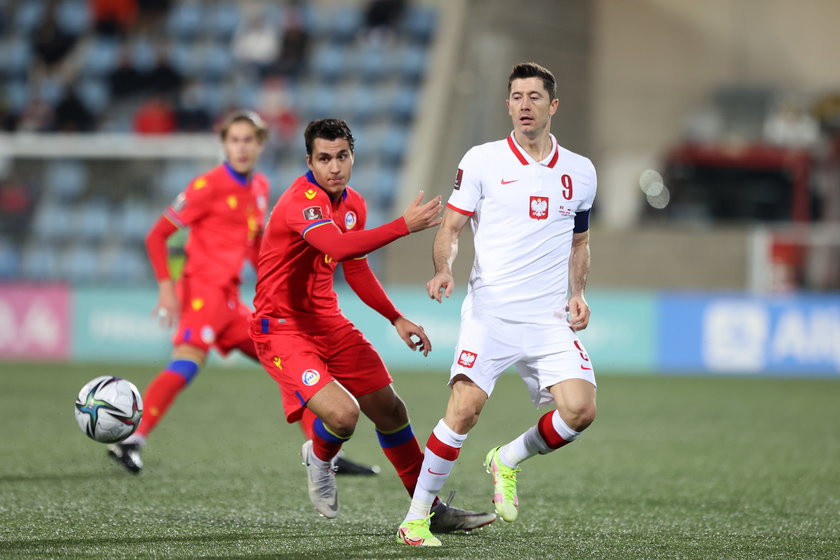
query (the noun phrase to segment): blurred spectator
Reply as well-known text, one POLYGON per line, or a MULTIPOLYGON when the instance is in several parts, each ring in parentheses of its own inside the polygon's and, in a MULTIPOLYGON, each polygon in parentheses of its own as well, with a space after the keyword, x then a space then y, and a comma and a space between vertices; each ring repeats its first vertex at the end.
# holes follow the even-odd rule
POLYGON ((162 48, 158 52, 156 65, 150 70, 144 78, 144 81, 147 89, 156 94, 161 95, 177 94, 181 88, 183 81, 181 74, 171 65, 168 58, 166 49, 162 48))
POLYGON ((830 136, 840 136, 840 92, 830 92, 818 98, 813 107, 813 112, 819 123, 822 131, 830 136))
POLYGON ((270 20, 265 14, 262 6, 253 2, 242 5, 243 17, 232 38, 232 52, 238 63, 247 71, 251 72, 255 71, 262 78, 277 58, 279 53, 280 39, 277 27, 270 20))
POLYGON ((309 34, 303 23, 303 18, 298 7, 290 6, 285 10, 284 24, 279 53, 271 72, 284 76, 295 78, 300 75, 305 66, 309 39, 309 34))
POLYGON ((18 116, 13 111, 6 96, 4 94, 0 99, 0 131, 5 132, 13 132, 17 127, 18 116))
POLYGON ((171 0, 137 0, 138 7, 139 11, 138 16, 138 27, 151 30, 160 27, 161 23, 168 13, 171 6, 171 0))
POLYGON ((798 104, 789 100, 784 100, 767 117, 764 127, 764 137, 769 143, 792 148, 804 148, 815 145, 819 138, 819 129, 817 121, 798 104))
POLYGON ((95 117, 77 95, 75 88, 68 86, 63 96, 56 105, 54 112, 53 125, 54 130, 60 132, 91 132, 95 127, 95 117))
POLYGON ((299 120, 298 114, 295 112, 285 80, 280 77, 273 77, 266 80, 261 90, 258 105, 258 112, 264 119, 273 133, 271 136, 278 137, 287 143, 296 134, 299 120))
POLYGON ((206 132, 210 130, 212 123, 212 118, 203 103, 203 94, 202 85, 196 81, 191 81, 182 89, 176 114, 177 126, 178 130, 186 132, 206 132))
POLYGON ((171 106, 163 97, 157 96, 153 96, 139 106, 135 114, 133 126, 135 132, 141 134, 165 134, 175 132, 177 123, 175 112, 171 106))
POLYGON ((123 46, 120 53, 118 64, 109 74, 107 78, 112 96, 117 100, 123 99, 139 93, 143 88, 144 83, 141 75, 133 64, 130 51, 127 46, 123 46))
POLYGON ((397 26, 404 13, 407 6, 407 0, 370 0, 365 10, 364 17, 364 28, 363 33, 368 42, 378 45, 385 45, 395 43, 397 35, 397 26))
POLYGON ((33 201, 30 195, 30 189, 16 177, 8 176, 0 180, 0 234, 16 240, 23 239, 32 209, 33 201))
POLYGON ((124 37, 126 33, 136 22, 138 9, 137 4, 137 0, 90 0, 90 10, 93 19, 95 31, 99 34, 114 37, 124 37))
POLYGON ((17 131, 36 132, 43 132, 48 131, 51 125, 53 112, 51 106, 40 97, 31 97, 21 113, 17 125, 17 131))
POLYGON ((32 48, 39 61, 45 66, 48 72, 53 71, 67 56, 76 44, 77 37, 66 32, 59 26, 57 18, 57 3, 52 1, 47 4, 43 20, 32 32, 32 48))

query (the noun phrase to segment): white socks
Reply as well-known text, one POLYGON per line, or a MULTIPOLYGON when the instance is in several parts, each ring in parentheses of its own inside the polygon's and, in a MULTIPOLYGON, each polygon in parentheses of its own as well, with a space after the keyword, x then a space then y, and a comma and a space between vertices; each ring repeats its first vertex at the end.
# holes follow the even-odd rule
POLYGON ((441 418, 427 441, 423 463, 409 511, 405 520, 423 519, 428 515, 435 498, 444 485, 451 472, 467 434, 458 434, 451 430, 441 418))

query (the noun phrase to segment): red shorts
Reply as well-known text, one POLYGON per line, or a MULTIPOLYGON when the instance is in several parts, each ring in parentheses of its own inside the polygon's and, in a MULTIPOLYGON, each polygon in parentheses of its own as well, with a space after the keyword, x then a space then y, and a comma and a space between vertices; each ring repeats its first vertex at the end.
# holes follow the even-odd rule
POLYGON ((255 343, 257 354, 262 365, 280 386, 286 419, 291 423, 299 420, 309 399, 330 381, 336 380, 355 397, 371 393, 390 385, 393 380, 381 358, 367 339, 348 319, 342 317, 329 330, 305 331, 288 329, 280 332, 262 333, 257 319, 251 322, 251 336, 255 343))
POLYGON ((174 345, 186 344, 207 352, 211 347, 215 347, 222 355, 226 355, 229 351, 238 347, 249 339, 248 326, 252 312, 238 297, 238 285, 213 286, 183 278, 177 286, 181 303, 181 313, 177 330, 172 340, 174 345))

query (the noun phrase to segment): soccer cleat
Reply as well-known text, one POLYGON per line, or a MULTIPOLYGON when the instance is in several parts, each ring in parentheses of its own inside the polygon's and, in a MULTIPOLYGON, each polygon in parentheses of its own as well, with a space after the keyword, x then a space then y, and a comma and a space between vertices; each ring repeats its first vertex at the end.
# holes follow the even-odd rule
POLYGON ((309 497, 316 511, 323 516, 330 519, 334 518, 338 515, 339 509, 338 494, 334 468, 331 462, 320 466, 313 460, 312 451, 312 440, 307 440, 300 449, 303 463, 307 470, 308 493, 309 497))
POLYGON ((373 476, 379 474, 380 468, 376 465, 369 466, 352 461, 339 455, 336 458, 334 462, 335 466, 335 475, 342 475, 373 476))
POLYGON ((441 541, 430 532, 430 519, 436 514, 430 513, 431 514, 423 519, 405 521, 400 525, 396 539, 398 543, 403 543, 414 546, 420 546, 437 547, 441 546, 441 541))
POLYGON ((108 455, 115 461, 122 466, 132 474, 137 474, 141 471, 143 464, 140 455, 140 445, 135 443, 134 444, 126 443, 116 443, 108 447, 108 455))
POLYGON ((492 474, 494 486, 494 495, 493 500, 496 512, 505 522, 512 522, 517 519, 519 506, 516 485, 517 474, 522 469, 509 467, 499 460, 500 446, 490 450, 485 459, 484 465, 488 473, 492 474))
POLYGON ((457 531, 464 531, 468 532, 481 527, 488 525, 496 520, 496 513, 478 512, 463 509, 451 506, 452 502, 456 492, 452 490, 446 503, 440 500, 431 508, 432 517, 430 523, 430 531, 434 533, 445 533, 457 531))

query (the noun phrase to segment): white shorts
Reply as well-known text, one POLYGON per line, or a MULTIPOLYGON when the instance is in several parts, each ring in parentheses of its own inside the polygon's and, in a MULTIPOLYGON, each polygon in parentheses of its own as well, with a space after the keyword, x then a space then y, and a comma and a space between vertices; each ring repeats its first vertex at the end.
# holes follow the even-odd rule
POLYGON ((593 367, 588 355, 575 333, 563 319, 555 325, 515 322, 489 316, 479 317, 465 312, 461 319, 460 331, 450 375, 450 385, 455 375, 465 375, 490 396, 498 378, 507 368, 515 365, 530 393, 532 400, 537 407, 554 402, 548 388, 566 379, 582 379, 596 385, 593 367))

